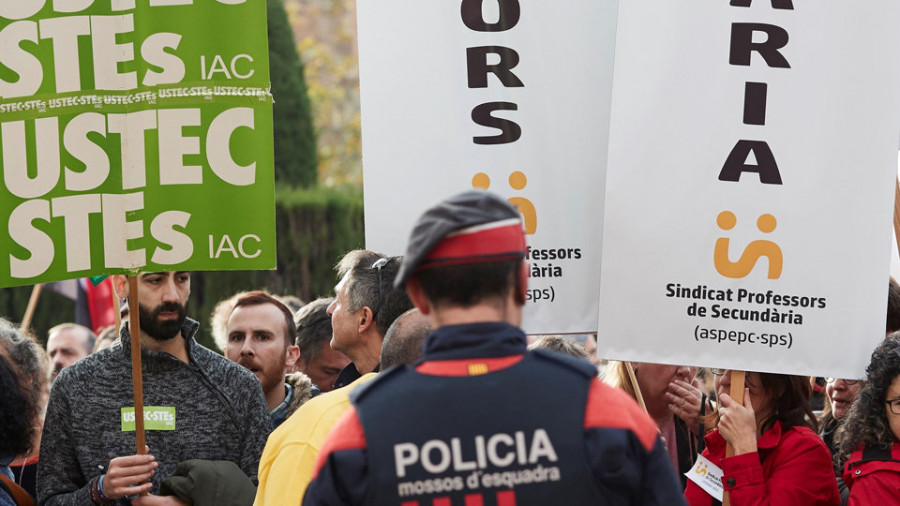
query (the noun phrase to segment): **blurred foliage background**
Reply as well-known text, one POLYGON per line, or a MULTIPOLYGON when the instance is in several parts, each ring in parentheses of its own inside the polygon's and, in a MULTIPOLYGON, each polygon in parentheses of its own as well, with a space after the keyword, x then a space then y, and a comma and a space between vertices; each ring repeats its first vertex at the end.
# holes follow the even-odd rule
MULTIPOLYGON (((295 295, 307 302, 321 296, 331 296, 336 282, 333 267, 346 251, 364 246, 360 113, 356 32, 355 0, 267 0, 271 82, 273 101, 278 265, 275 271, 199 272, 192 273, 192 292, 187 313, 202 324, 198 338, 202 344, 214 349, 209 322, 210 313, 217 302, 241 290, 264 289, 279 295, 295 295)), ((75 302, 45 289, 37 305, 31 329, 43 344, 49 327, 75 318, 75 302)), ((17 322, 21 321, 32 290, 31 286, 0 289, 0 315, 17 322)))
POLYGON ((326 186, 341 186, 348 185, 358 188, 362 186, 360 106, 355 0, 285 0, 285 6, 301 58, 306 67, 306 78, 318 137, 319 181, 326 186))

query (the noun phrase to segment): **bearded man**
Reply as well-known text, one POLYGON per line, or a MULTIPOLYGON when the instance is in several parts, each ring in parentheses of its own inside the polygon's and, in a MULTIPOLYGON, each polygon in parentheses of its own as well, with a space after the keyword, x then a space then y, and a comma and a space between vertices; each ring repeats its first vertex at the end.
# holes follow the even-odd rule
MULTIPOLYGON (((270 429, 268 411, 259 382, 251 372, 198 344, 194 337, 199 323, 186 317, 186 306, 190 293, 190 272, 156 272, 137 275, 146 441, 150 453, 136 455, 131 365, 131 340, 128 327, 124 325, 119 339, 113 346, 96 353, 63 370, 55 382, 47 410, 38 475, 38 498, 41 505, 86 504, 183 504, 201 502, 172 475, 192 474, 195 464, 215 466, 214 475, 227 477, 226 484, 253 494, 259 459, 270 429)), ((126 278, 117 275, 113 283, 121 299, 127 297, 126 278)))

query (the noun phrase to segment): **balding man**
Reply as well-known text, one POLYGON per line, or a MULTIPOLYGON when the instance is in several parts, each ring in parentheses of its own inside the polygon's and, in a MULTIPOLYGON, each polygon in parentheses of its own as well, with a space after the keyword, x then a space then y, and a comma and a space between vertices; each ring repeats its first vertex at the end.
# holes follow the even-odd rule
MULTIPOLYGON (((376 377, 376 373, 367 373, 346 387, 320 395, 300 407, 295 416, 290 418, 271 434, 260 462, 258 487, 255 505, 283 505, 289 502, 299 504, 311 476, 321 444, 336 421, 350 406, 349 396, 353 389, 376 377)), ((421 357, 424 341, 432 329, 429 319, 415 309, 411 309, 397 318, 386 332, 380 357, 380 363, 385 370, 397 365, 413 363, 421 357)))
POLYGON ((380 362, 385 371, 395 366, 412 364, 421 358, 426 337, 433 331, 432 321, 417 309, 413 308, 407 311, 397 318, 385 335, 380 362))
POLYGON ((54 381, 62 370, 92 353, 96 337, 94 333, 86 327, 73 323, 62 323, 50 329, 48 333, 47 350, 51 363, 51 381, 54 381))

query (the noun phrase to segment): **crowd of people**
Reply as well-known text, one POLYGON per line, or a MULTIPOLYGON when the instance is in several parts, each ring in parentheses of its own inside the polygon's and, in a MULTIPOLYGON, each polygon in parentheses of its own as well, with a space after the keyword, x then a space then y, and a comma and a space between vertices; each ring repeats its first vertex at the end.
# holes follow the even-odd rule
MULTIPOLYGON (((186 315, 191 283, 188 271, 137 274, 144 447, 137 449, 131 326, 98 333, 68 322, 50 329, 44 350, 26 331, 0 318, 0 505, 300 505, 387 504, 404 506, 597 504, 618 505, 716 505, 727 493, 731 505, 859 505, 896 503, 900 486, 900 331, 900 287, 891 279, 885 340, 875 349, 864 378, 827 378, 824 412, 816 417, 810 403, 815 378, 746 371, 742 401, 730 397, 732 371, 660 364, 609 362, 600 375, 594 336, 527 336, 520 328, 528 278, 524 236, 518 210, 489 192, 470 191, 440 202, 419 217, 403 257, 391 257, 365 250, 350 251, 338 262, 334 296, 307 303, 261 291, 241 292, 218 304, 210 320, 221 355, 200 345, 195 337, 200 324, 186 315)), ((122 300, 128 300, 127 279, 116 275, 112 284, 122 300)))

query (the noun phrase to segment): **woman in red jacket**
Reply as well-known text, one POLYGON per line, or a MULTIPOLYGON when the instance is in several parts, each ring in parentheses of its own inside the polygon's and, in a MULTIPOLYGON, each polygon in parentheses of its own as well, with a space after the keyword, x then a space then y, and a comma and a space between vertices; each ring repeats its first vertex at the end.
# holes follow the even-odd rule
POLYGON ((895 504, 900 496, 900 339, 896 332, 880 344, 874 352, 867 370, 867 382, 859 393, 855 402, 836 436, 838 444, 838 460, 845 463, 843 477, 850 489, 849 505, 878 505, 895 504))
MULTIPOLYGON (((746 373, 744 403, 740 405, 729 396, 731 371, 715 369, 717 396, 719 400, 717 428, 706 436, 706 448, 702 455, 722 471, 721 481, 729 495, 731 506, 763 505, 782 506, 803 506, 838 505, 840 501, 829 451, 813 429, 814 419, 809 407, 810 383, 807 377, 751 372, 746 373), (725 458, 726 444, 732 444, 735 456, 725 458)), ((710 506, 720 503, 691 480, 685 491, 685 497, 691 506, 710 506)))

